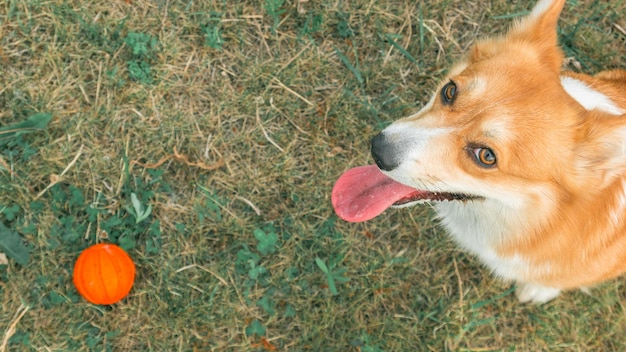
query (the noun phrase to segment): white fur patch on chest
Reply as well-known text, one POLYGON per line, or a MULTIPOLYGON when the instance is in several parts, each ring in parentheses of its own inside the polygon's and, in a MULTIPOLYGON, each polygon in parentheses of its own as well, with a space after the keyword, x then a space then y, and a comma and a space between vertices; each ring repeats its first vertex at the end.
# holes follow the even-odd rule
POLYGON ((487 200, 470 205, 459 202, 446 202, 436 203, 435 207, 442 223, 447 229, 452 237, 461 247, 477 256, 492 272, 503 279, 512 280, 522 280, 528 274, 529 264, 522 256, 501 257, 496 251, 494 246, 504 241, 509 231, 503 221, 498 221, 499 217, 509 218, 516 215, 511 213, 509 208, 487 200), (485 214, 493 214, 493 216, 485 216, 485 214))
POLYGON ((605 95, 593 89, 581 81, 571 77, 565 76, 561 76, 561 84, 567 93, 586 109, 589 110, 597 109, 615 115, 620 115, 626 113, 616 105, 605 95))

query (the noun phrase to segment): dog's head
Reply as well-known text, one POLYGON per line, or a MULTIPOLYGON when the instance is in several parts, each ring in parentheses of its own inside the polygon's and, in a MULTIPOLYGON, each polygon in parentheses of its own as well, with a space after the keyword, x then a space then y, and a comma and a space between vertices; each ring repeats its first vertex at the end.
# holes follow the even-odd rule
MULTIPOLYGON (((601 112, 589 112, 574 100, 562 86, 560 72, 563 56, 557 44, 557 21, 565 0, 541 0, 529 15, 515 24, 505 36, 478 41, 464 60, 454 66, 423 109, 414 115, 393 123, 372 140, 371 153, 378 167, 368 166, 350 170, 339 179, 333 191, 333 203, 338 214, 347 221, 364 221, 377 215, 389 206, 413 203, 417 201, 459 201, 469 203, 489 200, 519 210, 531 207, 537 212, 547 213, 553 209, 553 205, 580 189, 590 178, 583 171, 590 167, 611 170, 615 168, 615 143, 611 142, 613 134, 619 133, 622 141, 626 135, 623 122, 605 122, 601 112)), ((596 178, 605 179, 608 174, 603 173, 596 178)))

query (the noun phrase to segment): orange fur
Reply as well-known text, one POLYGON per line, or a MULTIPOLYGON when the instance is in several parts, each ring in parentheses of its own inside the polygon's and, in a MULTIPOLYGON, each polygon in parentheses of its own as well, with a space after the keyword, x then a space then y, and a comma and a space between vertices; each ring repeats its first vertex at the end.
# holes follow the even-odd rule
POLYGON ((556 24, 565 0, 540 0, 531 15, 516 23, 505 36, 479 41, 464 61, 456 65, 428 105, 416 114, 393 124, 383 132, 385 153, 378 154, 388 156, 393 151, 395 164, 383 169, 387 177, 414 188, 428 191, 472 195, 469 201, 433 202, 442 222, 461 246, 473 252, 499 276, 519 282, 518 297, 523 301, 544 302, 555 297, 560 290, 586 287, 626 273, 626 114, 626 70, 605 71, 593 76, 561 71, 563 55, 557 45, 556 24), (488 147, 498 158, 495 167, 480 166, 471 154, 488 147), (449 81, 455 83, 456 93, 454 102, 444 102, 441 90, 449 81))

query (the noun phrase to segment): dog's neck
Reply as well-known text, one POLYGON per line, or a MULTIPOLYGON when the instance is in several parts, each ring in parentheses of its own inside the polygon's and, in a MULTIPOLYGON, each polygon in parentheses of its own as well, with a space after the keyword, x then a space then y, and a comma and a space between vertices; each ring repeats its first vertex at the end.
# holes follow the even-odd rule
POLYGON ((523 233, 533 233, 532 228, 541 228, 547 219, 551 217, 552 210, 550 204, 545 204, 537 206, 526 205, 524 209, 518 209, 494 199, 485 199, 485 200, 465 202, 441 202, 434 205, 440 220, 455 241, 464 249, 478 256, 484 264, 498 276, 507 280, 513 280, 520 277, 520 270, 524 271, 527 267, 526 263, 514 254, 509 257, 505 258, 498 254, 499 247, 506 246, 507 242, 523 233))

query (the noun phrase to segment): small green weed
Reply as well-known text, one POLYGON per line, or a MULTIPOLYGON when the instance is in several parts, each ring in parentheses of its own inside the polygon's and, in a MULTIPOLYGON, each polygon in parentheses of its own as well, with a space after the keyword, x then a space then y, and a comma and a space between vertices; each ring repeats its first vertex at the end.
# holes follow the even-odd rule
POLYGON ((259 320, 254 320, 245 330, 246 336, 265 336, 266 334, 266 329, 259 320))
POLYGON ((272 316, 276 314, 275 303, 273 299, 272 299, 268 296, 263 296, 262 298, 257 301, 256 305, 261 308, 264 312, 270 316, 272 316))
POLYGON ((145 61, 141 60, 131 60, 127 62, 127 66, 130 78, 135 81, 140 82, 145 84, 149 84, 153 82, 153 77, 151 71, 151 67, 149 63, 145 61))
POLYGON ((384 350, 377 344, 372 344, 372 337, 368 333, 364 331, 361 335, 359 339, 353 340, 351 342, 352 346, 357 347, 360 352, 383 352, 384 350))
POLYGON ((273 20, 273 24, 271 28, 272 33, 276 35, 276 30, 280 22, 281 16, 287 11, 282 8, 284 4, 284 0, 265 0, 264 7, 266 14, 273 20))
POLYGON ((168 190, 170 186, 161 180, 162 171, 158 170, 149 170, 150 179, 146 181, 138 177, 132 177, 133 182, 127 182, 123 192, 130 200, 130 205, 127 203, 123 208, 118 210, 114 215, 105 220, 101 226, 103 230, 108 231, 108 235, 122 247, 126 250, 132 249, 141 241, 145 244, 146 252, 151 253, 155 253, 159 251, 161 239, 160 221, 152 218, 152 205, 145 206, 149 200, 155 197, 155 191, 161 191, 168 190), (144 203, 139 200, 142 199, 144 203))
POLYGON ((222 34, 222 24, 221 15, 213 13, 210 15, 212 16, 205 25, 201 26, 201 32, 204 37, 204 42, 205 46, 221 51, 224 40, 222 34))
MULTIPOLYGON (((158 176, 147 183, 135 176, 132 189, 130 181, 124 188, 122 206, 112 213, 104 202, 104 195, 100 193, 96 194, 95 200, 89 204, 86 200, 83 191, 77 187, 60 183, 50 188, 48 195, 50 209, 57 215, 57 219, 51 226, 47 240, 49 249, 54 249, 69 245, 86 246, 80 239, 85 238, 88 243, 95 243, 100 237, 117 244, 126 250, 134 249, 138 244, 144 245, 146 253, 157 253, 160 248, 161 237, 160 222, 152 217, 152 205, 146 205, 148 199, 154 198, 155 194, 151 188, 158 189, 165 186, 161 185, 158 171, 152 171, 152 176, 158 176), (143 204, 140 199, 145 200, 143 204)), ((35 213, 40 206, 39 202, 32 202, 30 211, 35 213)))
POLYGON ((303 26, 300 31, 300 36, 305 36, 310 38, 314 34, 318 32, 322 29, 323 21, 324 23, 324 18, 322 14, 315 14, 309 13, 303 26))
POLYGON ((20 331, 16 331, 16 332, 9 340, 9 345, 17 345, 30 346, 30 335, 28 332, 20 331))
POLYGON ((129 32, 125 38, 124 41, 130 48, 133 56, 137 58, 148 58, 157 47, 158 43, 157 39, 148 34, 145 33, 129 32))
POLYGON ((132 208, 127 206, 126 208, 127 212, 131 214, 135 219, 135 223, 138 224, 143 221, 147 219, 150 215, 152 211, 152 206, 150 205, 146 208, 140 201, 135 193, 131 191, 131 198, 132 208))
POLYGON ((6 146, 19 137, 25 134, 45 129, 51 120, 53 115, 49 113, 37 113, 28 117, 25 121, 8 126, 0 127, 0 147, 6 146))
POLYGON ((10 222, 14 220, 19 212, 21 208, 17 205, 15 204, 11 206, 1 206, 0 204, 0 213, 4 215, 5 219, 10 222))
POLYGON ((24 244, 21 237, 17 231, 9 229, 0 221, 0 250, 4 253, 9 257, 14 260, 19 264, 23 266, 27 264, 29 260, 29 250, 24 244))
POLYGON ((47 127, 52 118, 52 114, 48 113, 37 113, 30 116, 24 121, 11 125, 0 128, 0 151, 10 160, 15 160, 17 159, 25 161, 37 153, 37 150, 31 146, 30 142, 25 138, 27 134, 43 130, 47 127))
MULTIPOLYGON (((261 256, 251 250, 248 246, 244 244, 242 249, 237 252, 237 258, 235 262, 235 267, 237 272, 242 275, 247 275, 248 279, 245 284, 248 288, 257 283, 263 286, 269 285, 265 277, 269 274, 267 269, 261 265, 261 256)), ((264 256, 267 256, 276 252, 278 237, 274 228, 270 225, 265 227, 265 229, 256 228, 253 233, 258 242, 256 248, 259 253, 264 256)))
POLYGON ((151 62, 153 61, 153 57, 158 48, 158 42, 157 38, 145 33, 129 32, 124 39, 124 41, 131 51, 131 59, 127 61, 127 66, 130 78, 135 81, 145 84, 151 84, 153 81, 153 76, 151 72, 151 62))
POLYGON ((336 26, 336 30, 340 37, 346 39, 354 36, 355 32, 353 28, 349 25, 348 19, 349 15, 345 13, 341 12, 339 12, 336 14, 338 21, 336 26))
POLYGON ((196 187, 206 198, 201 202, 194 207, 194 209, 200 223, 204 223, 205 221, 210 220, 218 223, 222 221, 222 213, 221 209, 228 203, 227 199, 220 196, 214 191, 201 186, 196 187))
MULTIPOLYGON (((24 161, 36 154, 37 150, 31 147, 30 143, 24 138, 27 134, 43 130, 47 127, 52 118, 52 114, 48 113, 36 113, 29 116, 26 120, 0 128, 0 153, 12 161, 18 158, 24 161)), ((0 222, 0 250, 20 265, 27 265, 30 254, 29 248, 25 246, 17 230, 6 226, 3 222, 0 222)), ((0 205, 0 212, 6 221, 17 226, 22 222, 18 218, 21 208, 16 204, 11 205, 0 205)))
POLYGON ((113 87, 118 89, 122 87, 126 84, 126 80, 120 77, 117 66, 116 68, 115 66, 114 68, 105 72, 105 76, 107 79, 107 84, 113 87))
POLYGON ((336 263, 331 262, 330 267, 320 258, 316 257, 315 261, 317 265, 322 271, 326 276, 328 287, 330 291, 334 296, 339 294, 336 283, 344 283, 349 281, 349 278, 347 278, 343 275, 347 272, 347 268, 339 268, 334 270, 336 263))
POLYGON ((236 271, 240 274, 245 275, 247 274, 248 278, 254 281, 260 281, 267 272, 265 268, 259 265, 261 259, 259 255, 250 251, 249 247, 245 246, 237 252, 235 264, 236 271))
POLYGON ((278 238, 276 234, 273 230, 265 231, 261 229, 255 229, 253 233, 256 239, 258 240, 257 249, 262 255, 266 255, 274 253, 276 250, 276 246, 278 238))

